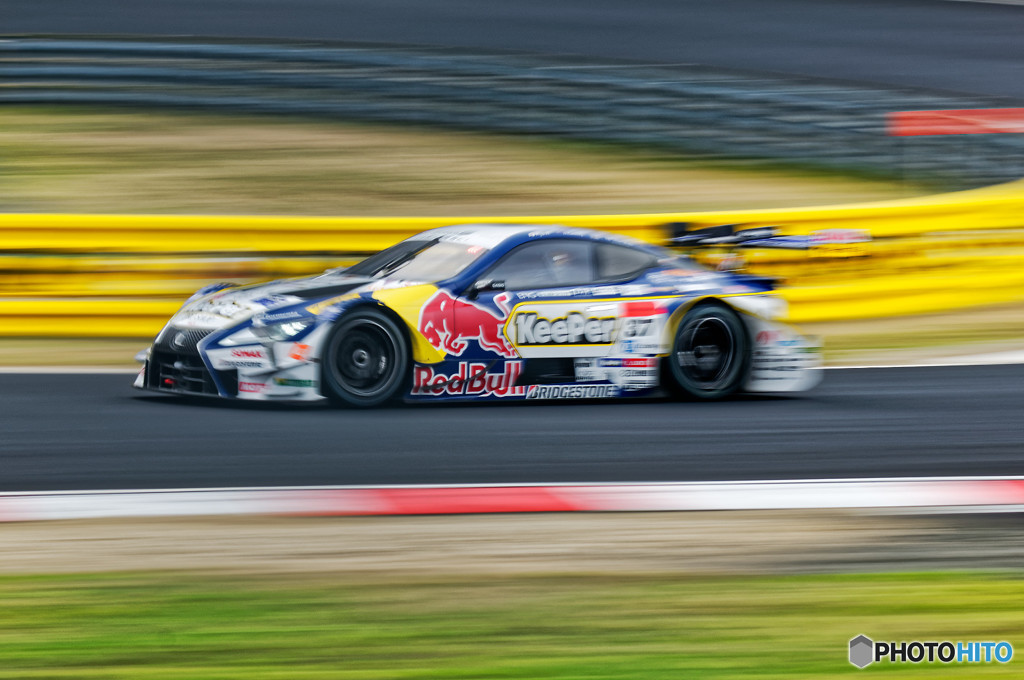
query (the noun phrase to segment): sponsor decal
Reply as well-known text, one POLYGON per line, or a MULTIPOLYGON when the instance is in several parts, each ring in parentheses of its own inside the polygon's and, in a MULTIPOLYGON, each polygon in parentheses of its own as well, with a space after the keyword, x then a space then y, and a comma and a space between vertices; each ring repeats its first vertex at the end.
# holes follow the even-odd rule
POLYGON ((535 312, 524 312, 515 314, 509 328, 514 330, 516 345, 529 346, 568 345, 612 345, 615 317, 589 317, 577 311, 572 311, 564 316, 550 319, 541 316, 535 312))
MULTIPOLYGON (((478 234, 472 230, 462 232, 452 232, 441 235, 440 241, 461 244, 474 244, 478 239, 478 234)), ((474 248, 481 249, 481 246, 475 244, 474 248)))
POLYGON ((279 386, 313 388, 318 387, 318 383, 316 380, 306 379, 274 378, 274 383, 279 386))
POLYGON ((459 362, 457 371, 453 374, 437 373, 432 366, 417 366, 414 370, 412 395, 439 395, 497 397, 520 397, 526 395, 526 388, 515 384, 523 370, 523 361, 508 361, 503 364, 501 372, 493 373, 486 371, 494 362, 459 362))
POLYGON ((654 342, 644 342, 639 339, 634 338, 624 340, 620 343, 622 352, 628 354, 657 354, 661 349, 661 344, 654 342))
POLYGON ((752 375, 761 380, 783 380, 790 379, 793 373, 814 366, 817 361, 817 356, 812 348, 798 348, 794 351, 789 349, 783 350, 777 350, 767 349, 754 351, 752 359, 752 375))
POLYGON ((566 298, 585 297, 604 298, 616 296, 631 297, 647 295, 653 292, 654 288, 647 284, 629 284, 625 285, 618 285, 595 287, 579 287, 517 292, 515 296, 521 300, 526 300, 546 298, 566 298))
POLYGON ((657 371, 650 369, 622 369, 618 375, 624 379, 633 379, 632 383, 638 380, 638 379, 645 384, 649 381, 657 377, 657 371))
POLYGON ((628 318, 624 320, 621 333, 621 337, 625 339, 652 335, 654 328, 654 318, 644 318, 638 319, 628 318))
POLYGON ((238 386, 238 391, 246 393, 258 393, 263 391, 267 387, 265 383, 245 381, 239 381, 238 386))
POLYGON ((597 357, 627 353, 631 350, 620 351, 618 347, 644 338, 645 352, 655 354, 660 353, 665 322, 668 315, 666 306, 673 304, 673 299, 648 299, 634 300, 604 299, 523 302, 515 307, 504 329, 507 338, 523 358, 558 357, 597 357))
POLYGON ((496 312, 478 303, 453 297, 447 290, 439 290, 421 307, 418 330, 433 347, 450 355, 459 356, 467 349, 469 340, 475 340, 481 348, 507 358, 517 357, 517 353, 504 337, 502 328, 508 315, 509 293, 502 293, 495 296, 496 312))
MULTIPOLYGON (((631 284, 627 285, 618 286, 616 292, 620 295, 626 297, 638 297, 651 294, 654 290, 652 287, 646 284, 631 284)), ((615 292, 609 292, 609 294, 615 294, 615 292)), ((613 291, 616 287, 612 287, 613 291)))
POLYGON ((659 368, 659 360, 655 357, 614 357, 586 360, 576 359, 575 364, 575 373, 577 382, 609 382, 616 386, 628 391, 648 388, 658 383, 660 378, 659 368))
POLYGON ((285 312, 263 314, 256 318, 257 320, 267 325, 269 325, 293 319, 308 318, 308 315, 298 311, 289 311, 285 312))
POLYGON ((650 368, 657 367, 658 363, 656 358, 651 358, 646 357, 642 358, 609 358, 600 360, 599 365, 604 367, 650 368))
POLYGON ((275 295, 268 295, 230 289, 224 293, 220 293, 207 300, 194 303, 188 307, 188 312, 207 313, 228 318, 232 318, 252 310, 261 310, 271 307, 296 302, 300 299, 293 296, 275 295))
POLYGON ((186 317, 175 321, 175 327, 193 329, 193 328, 204 329, 219 328, 222 324, 224 319, 217 315, 205 313, 195 313, 190 309, 186 317))
POLYGON ((251 300, 250 304, 267 308, 279 305, 289 301, 292 298, 281 296, 266 296, 251 300))
POLYGON ((655 317, 666 313, 665 305, 670 301, 663 299, 656 299, 652 300, 638 300, 628 301, 621 303, 621 315, 628 318, 651 317, 655 317))
POLYGON ((258 348, 238 348, 231 351, 230 356, 234 358, 267 359, 266 355, 262 349, 258 348))
POLYGON ((311 345, 300 343, 294 343, 288 355, 291 359, 298 361, 305 361, 307 360, 311 350, 311 345))
POLYGON ((624 390, 631 391, 646 389, 658 384, 660 379, 659 360, 655 357, 628 357, 616 358, 600 359, 600 365, 607 369, 608 379, 615 384, 620 385, 624 390))
POLYGON ((605 380, 604 373, 598 366, 597 362, 592 359, 575 358, 574 363, 574 375, 577 382, 592 382, 601 381, 605 380))
POLYGON ((244 311, 242 307, 234 301, 230 300, 221 301, 216 298, 196 303, 190 306, 188 312, 203 313, 220 317, 233 318, 244 311))
POLYGON ((757 345, 771 345, 779 347, 795 347, 801 345, 801 339, 790 337, 778 331, 770 330, 768 331, 760 331, 756 336, 755 341, 757 345))
POLYGON ((399 278, 388 278, 379 280, 366 285, 364 289, 371 291, 382 291, 391 290, 408 287, 411 283, 420 283, 399 278))
POLYGON ((659 338, 664 327, 667 311, 665 307, 667 300, 640 300, 621 303, 620 313, 623 317, 622 325, 619 334, 619 346, 624 354, 658 354, 661 350, 659 338))
POLYGON ((526 399, 583 399, 615 397, 619 395, 619 388, 614 385, 533 385, 528 388, 526 399))
POLYGON ((222 370, 236 368, 265 368, 273 364, 262 347, 238 347, 227 351, 218 349, 210 355, 216 370, 222 370))

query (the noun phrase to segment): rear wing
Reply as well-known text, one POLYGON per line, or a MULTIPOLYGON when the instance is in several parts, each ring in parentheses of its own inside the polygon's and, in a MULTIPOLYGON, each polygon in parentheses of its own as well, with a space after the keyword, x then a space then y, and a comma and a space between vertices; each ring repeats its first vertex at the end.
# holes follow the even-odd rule
POLYGON ((747 262, 742 250, 767 249, 798 251, 805 251, 809 257, 835 259, 867 256, 869 252, 867 245, 872 239, 869 231, 852 228, 830 228, 811 231, 807 234, 781 234, 782 227, 733 224, 702 226, 679 222, 666 224, 668 246, 685 251, 696 259, 720 270, 736 271, 745 269, 747 262))
POLYGON ((845 256, 864 249, 859 245, 872 241, 871 233, 866 230, 853 228, 830 228, 811 231, 807 234, 780 234, 782 228, 777 226, 753 226, 742 224, 728 224, 709 226, 698 226, 688 223, 677 222, 666 224, 668 246, 679 248, 714 248, 718 249, 759 248, 795 250, 815 250, 845 256))
POLYGON ((682 248, 710 247, 719 248, 772 248, 805 250, 813 247, 812 236, 790 235, 780 235, 778 226, 761 226, 753 227, 741 224, 729 224, 700 227, 695 227, 688 223, 671 223, 667 225, 668 231, 668 246, 682 248))

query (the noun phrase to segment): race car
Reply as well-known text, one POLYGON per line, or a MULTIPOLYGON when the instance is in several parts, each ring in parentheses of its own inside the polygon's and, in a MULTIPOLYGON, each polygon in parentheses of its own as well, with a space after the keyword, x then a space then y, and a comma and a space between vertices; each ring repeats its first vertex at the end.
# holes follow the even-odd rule
POLYGON ((685 254, 611 233, 547 225, 477 225, 448 226, 423 232, 343 270, 330 270, 317 276, 252 285, 216 284, 194 294, 138 358, 145 363, 134 386, 166 393, 264 401, 329 401, 349 407, 372 407, 395 401, 593 399, 670 393, 691 399, 718 400, 738 392, 789 392, 810 389, 820 378, 820 346, 783 322, 787 306, 765 278, 704 268, 685 254))

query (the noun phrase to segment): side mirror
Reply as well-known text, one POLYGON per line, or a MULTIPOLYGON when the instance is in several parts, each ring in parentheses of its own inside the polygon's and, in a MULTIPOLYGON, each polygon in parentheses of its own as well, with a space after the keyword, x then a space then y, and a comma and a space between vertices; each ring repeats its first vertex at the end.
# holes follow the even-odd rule
POLYGON ((476 299, 481 292, 492 291, 501 291, 505 290, 505 282, 488 279, 483 279, 477 281, 471 286, 467 296, 470 299, 476 299))

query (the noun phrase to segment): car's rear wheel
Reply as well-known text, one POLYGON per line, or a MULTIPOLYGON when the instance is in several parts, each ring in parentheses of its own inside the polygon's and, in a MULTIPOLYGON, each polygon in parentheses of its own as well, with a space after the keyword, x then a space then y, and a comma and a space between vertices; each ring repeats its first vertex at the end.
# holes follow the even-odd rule
POLYGON ((711 303, 698 306, 688 312, 678 327, 671 353, 667 360, 672 386, 682 395, 705 400, 721 399, 734 393, 742 384, 748 372, 750 363, 750 341, 745 325, 736 312, 721 304, 711 303))
POLYGON ((322 358, 322 383, 326 394, 333 402, 352 407, 367 408, 381 405, 398 398, 406 384, 409 374, 409 348, 405 333, 398 323, 385 313, 372 309, 355 311, 341 318, 335 326, 327 340, 322 358))

